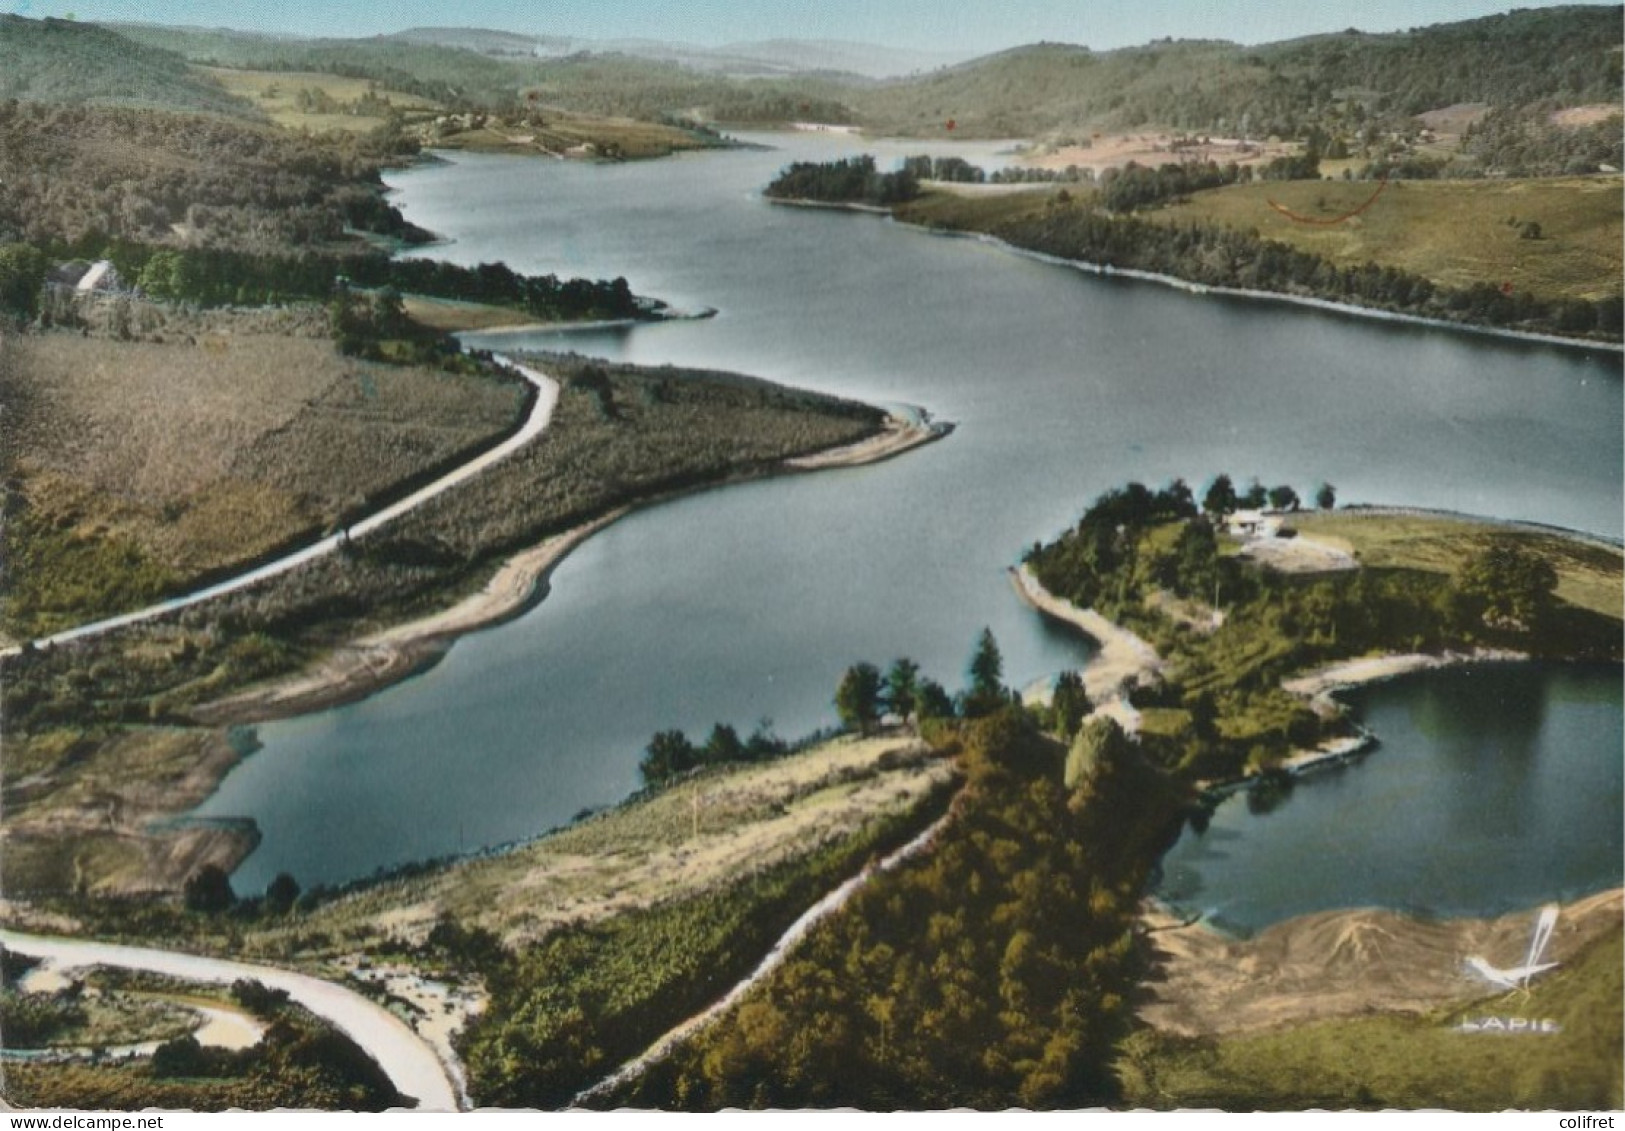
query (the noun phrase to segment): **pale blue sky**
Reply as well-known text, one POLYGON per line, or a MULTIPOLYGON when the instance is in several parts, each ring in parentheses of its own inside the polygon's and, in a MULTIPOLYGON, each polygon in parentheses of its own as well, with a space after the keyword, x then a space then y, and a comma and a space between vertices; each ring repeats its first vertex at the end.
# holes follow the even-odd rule
POLYGON ((424 25, 487 27, 523 32, 598 38, 643 37, 714 45, 733 41, 791 37, 859 40, 901 47, 977 54, 1041 40, 1081 43, 1100 49, 1143 43, 1163 36, 1228 39, 1244 43, 1257 43, 1354 26, 1366 31, 1387 31, 1490 14, 1512 8, 1553 6, 1542 0, 1360 0, 1015 0, 579 0, 163 0, 0 0, 0 8, 35 17, 74 14, 80 19, 143 21, 336 36, 374 35, 424 25))

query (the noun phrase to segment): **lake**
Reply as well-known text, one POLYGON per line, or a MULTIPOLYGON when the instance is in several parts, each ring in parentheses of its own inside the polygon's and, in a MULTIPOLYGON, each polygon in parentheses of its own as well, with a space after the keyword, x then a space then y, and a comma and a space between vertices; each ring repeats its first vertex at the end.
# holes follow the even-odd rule
MULTIPOLYGON (((427 252, 467 265, 502 258, 520 271, 627 277, 635 290, 687 308, 718 307, 714 320, 483 340, 507 348, 573 349, 617 360, 723 368, 885 404, 918 404, 959 426, 949 439, 880 465, 729 487, 639 512, 590 540, 556 570, 547 599, 520 620, 462 640, 434 670, 361 703, 259 728, 265 747, 233 772, 198 813, 254 817, 265 839, 234 877, 239 891, 257 890, 284 869, 306 884, 356 877, 393 864, 525 838, 631 793, 642 748, 654 732, 676 726, 700 737, 718 720, 747 731, 765 717, 787 738, 834 723, 834 687, 849 664, 910 656, 951 689, 959 688, 976 634, 990 626, 1003 650, 1006 681, 1017 685, 1083 662, 1088 648, 1018 603, 1004 571, 1032 541, 1054 537, 1100 492, 1134 478, 1157 486, 1179 475, 1197 486, 1217 472, 1312 490, 1330 480, 1343 502, 1380 501, 1531 519, 1617 536, 1621 531, 1622 398, 1618 356, 1180 291, 1043 264, 976 241, 927 235, 875 216, 770 206, 757 193, 784 163, 875 151, 882 161, 921 148, 803 134, 769 139, 780 150, 719 152, 608 167, 469 154, 390 176, 407 218, 452 240, 427 252)), ((977 162, 997 163, 997 145, 951 147, 977 162)))
POLYGON ((1270 807, 1242 792, 1221 802, 1204 832, 1189 829, 1164 859, 1158 897, 1187 912, 1204 912, 1225 929, 1248 931, 1307 912, 1368 905, 1406 908, 1445 916, 1505 913, 1547 900, 1574 898, 1618 883, 1625 846, 1621 836, 1622 758, 1619 668, 1606 666, 1489 664, 1420 673, 1342 697, 1381 744, 1357 763, 1310 773, 1270 807))

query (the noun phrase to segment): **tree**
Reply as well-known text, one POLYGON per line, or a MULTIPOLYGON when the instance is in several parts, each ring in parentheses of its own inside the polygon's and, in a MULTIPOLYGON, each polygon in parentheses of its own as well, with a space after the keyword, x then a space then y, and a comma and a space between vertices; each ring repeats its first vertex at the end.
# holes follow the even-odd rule
POLYGON ((1250 482, 1246 492, 1238 500, 1241 506, 1246 509, 1255 510, 1263 508, 1267 501, 1268 495, 1266 490, 1255 476, 1250 482))
POLYGON ((1535 628, 1551 607, 1558 580, 1556 570, 1546 558, 1514 541, 1502 538, 1471 556, 1462 566, 1456 577, 1456 586, 1472 610, 1478 612, 1484 623, 1494 626, 1530 630, 1535 628))
POLYGON ((862 662, 847 669, 837 690, 834 701, 844 726, 867 734, 878 720, 881 695, 881 674, 873 664, 862 662))
POLYGON ((1094 708, 1087 694, 1080 673, 1069 671, 1062 674, 1056 679, 1050 713, 1052 728, 1064 738, 1069 738, 1076 733, 1082 722, 1094 708))
POLYGON ((292 909, 301 892, 300 886, 292 875, 285 871, 277 874, 267 886, 264 897, 264 907, 269 914, 285 914, 292 909))
POLYGON ((745 758, 746 748, 733 727, 719 722, 714 727, 701 753, 701 760, 708 764, 713 764, 740 761, 745 758))
POLYGON ((927 678, 920 682, 916 697, 916 713, 919 720, 952 718, 954 714, 954 705, 951 697, 941 684, 934 680, 927 678))
POLYGON ((1299 504, 1299 497, 1293 488, 1287 485, 1281 485, 1269 488, 1268 497, 1270 506, 1277 511, 1295 510, 1299 504))
POLYGON ((1234 511, 1237 506, 1237 499, 1231 478, 1226 474, 1220 474, 1209 485, 1204 495, 1202 507, 1205 512, 1215 518, 1220 518, 1234 511))
POLYGON ((1124 756, 1128 748, 1128 739, 1116 721, 1109 716, 1102 716, 1090 721, 1080 730, 1070 747, 1065 764, 1064 783, 1071 790, 1088 784, 1102 774, 1109 771, 1113 763, 1124 756))
POLYGON ((694 767, 698 762, 697 754, 692 744, 681 730, 674 729, 657 733, 651 740, 640 763, 639 770, 646 786, 655 786, 663 784, 694 767))
POLYGON ((919 678, 919 665, 912 660, 905 657, 894 661, 886 676, 886 700, 889 711, 906 720, 916 709, 919 678))
POLYGON ((1330 510, 1335 507, 1336 499, 1335 488, 1329 483, 1323 482, 1316 491, 1315 500, 1317 507, 1324 510, 1330 510))
POLYGON ((1002 656, 990 628, 984 626, 969 665, 970 686, 965 696, 964 714, 968 717, 979 717, 997 710, 1008 702, 1008 695, 1002 683, 1002 656))
POLYGON ((24 317, 31 317, 37 312, 39 295, 44 282, 48 264, 43 254, 28 244, 0 245, 0 312, 8 312, 24 317))
POLYGON ((184 905, 188 910, 210 914, 218 913, 229 909, 237 901, 226 872, 216 864, 207 863, 186 880, 183 890, 184 905))

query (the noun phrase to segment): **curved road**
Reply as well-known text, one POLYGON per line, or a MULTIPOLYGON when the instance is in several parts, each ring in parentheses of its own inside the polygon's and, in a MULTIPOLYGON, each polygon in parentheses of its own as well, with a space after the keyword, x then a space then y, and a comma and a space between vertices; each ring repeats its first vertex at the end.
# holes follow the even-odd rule
MULTIPOLYGON (((538 437, 549 423, 559 395, 559 385, 546 375, 499 355, 494 360, 518 372, 538 390, 530 414, 518 431, 506 440, 400 500, 349 526, 347 531, 331 535, 291 553, 219 583, 138 610, 73 628, 33 641, 35 647, 65 643, 156 618, 250 586, 268 578, 283 574, 309 561, 333 553, 349 539, 368 534, 436 496, 482 472, 538 437)), ((0 656, 17 654, 21 649, 14 647, 0 651, 0 656)))
POLYGON ((458 1111, 458 1087, 431 1047, 393 1014, 359 994, 334 983, 282 969, 147 948, 26 935, 0 929, 0 944, 11 951, 48 960, 58 969, 103 966, 145 971, 193 981, 228 985, 240 979, 254 979, 272 988, 286 991, 292 999, 340 1029, 376 1060, 399 1093, 416 1099, 418 1111, 458 1111))

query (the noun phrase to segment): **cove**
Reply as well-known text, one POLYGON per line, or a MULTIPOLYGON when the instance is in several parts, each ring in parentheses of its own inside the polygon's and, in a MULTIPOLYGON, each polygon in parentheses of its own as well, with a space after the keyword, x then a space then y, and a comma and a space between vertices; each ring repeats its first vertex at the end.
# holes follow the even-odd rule
POLYGON ((1220 928, 1246 932, 1313 911, 1368 906, 1396 908, 1442 917, 1496 915, 1548 901, 1566 901, 1621 884, 1622 717, 1619 668, 1553 664, 1491 664, 1423 672, 1342 695, 1357 718, 1378 737, 1380 745, 1357 763, 1311 773, 1272 805, 1241 792, 1221 802, 1204 832, 1190 827, 1164 858, 1157 896, 1187 914, 1204 913, 1220 928))
MULTIPOLYGON (((573 350, 636 363, 723 368, 883 404, 918 404, 959 426, 950 438, 884 464, 730 487, 640 511, 589 540, 554 572, 548 597, 522 619, 460 641, 437 668, 360 703, 258 728, 265 747, 235 770, 198 814, 253 817, 264 839, 234 878, 239 891, 257 890, 283 869, 307 886, 370 874, 375 868, 527 838, 637 788, 636 763, 651 734, 674 726, 701 735, 719 720, 747 730, 764 716, 789 738, 836 721, 831 696, 846 665, 911 655, 933 677, 956 689, 980 628, 992 627, 1014 686, 1083 662, 1087 647, 1019 604, 1004 573, 1023 548, 1066 527, 1098 493, 1127 481, 1202 480, 1220 471, 1308 489, 1328 479, 1345 502, 1370 500, 1531 519, 1618 537, 1621 526, 1621 386, 1617 357, 1176 290, 1038 263, 971 240, 937 238, 876 217, 770 206, 758 191, 785 163, 875 150, 883 163, 923 147, 809 135, 765 138, 779 150, 712 153, 605 167, 474 155, 391 175, 404 214, 450 241, 426 251, 467 265, 503 258, 519 271, 627 277, 635 290, 686 308, 718 307, 715 319, 563 334, 493 336, 473 344, 573 350)), ((997 146, 956 148, 989 165, 997 146)))

